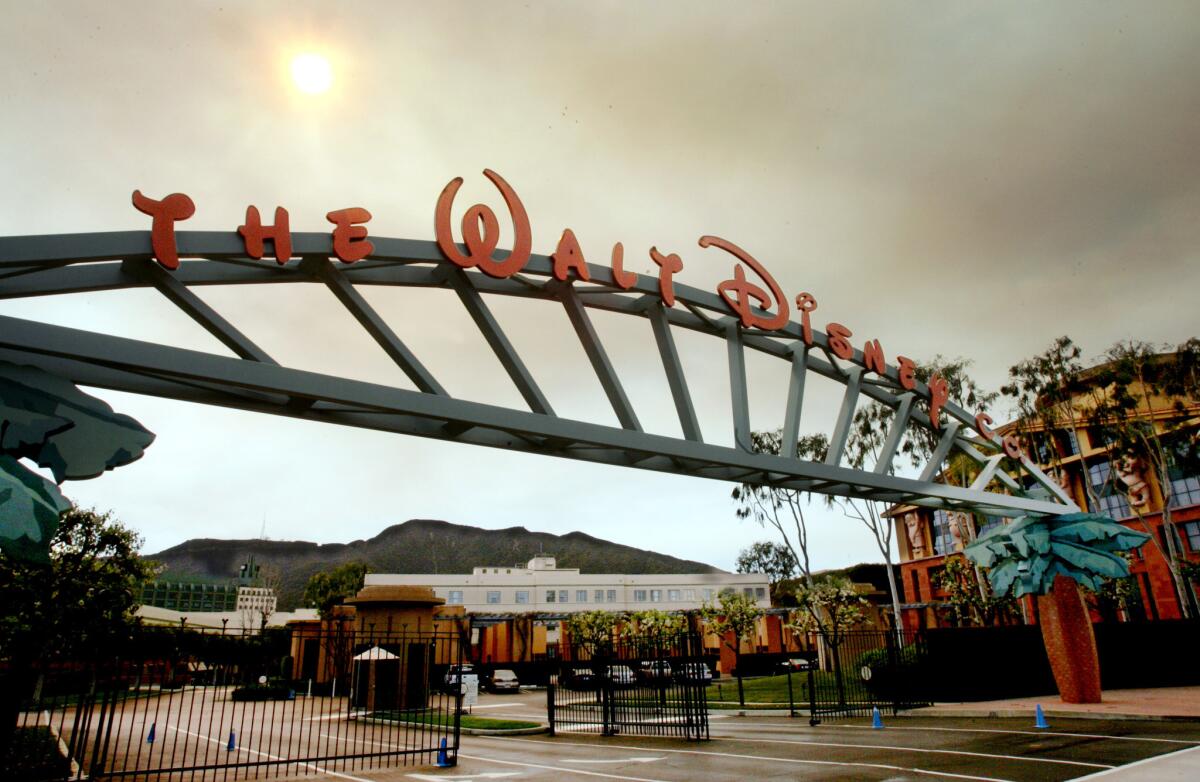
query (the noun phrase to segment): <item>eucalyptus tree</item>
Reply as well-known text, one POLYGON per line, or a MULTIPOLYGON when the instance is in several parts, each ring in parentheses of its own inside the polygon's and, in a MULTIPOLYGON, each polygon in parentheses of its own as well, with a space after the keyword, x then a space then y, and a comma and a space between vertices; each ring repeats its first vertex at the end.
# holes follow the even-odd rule
MULTIPOLYGON (((891 408, 873 401, 856 411, 847 442, 846 457, 850 465, 857 469, 872 469, 878 463, 894 412, 891 408)), ((871 533, 886 564, 894 622, 899 632, 900 605, 899 592, 893 567, 892 548, 895 528, 889 519, 882 516, 880 503, 870 500, 846 497, 830 497, 829 503, 840 507, 846 516, 859 520, 871 533)), ((938 354, 932 361, 918 363, 914 374, 919 381, 927 383, 936 375, 946 382, 949 400, 967 409, 983 409, 997 398, 997 393, 983 391, 966 372, 972 363, 965 359, 947 359, 938 354)), ((906 427, 899 444, 898 453, 906 456, 913 467, 923 467, 932 458, 938 444, 938 434, 923 427, 906 427)), ((976 468, 964 459, 954 461, 945 475, 948 481, 968 486, 976 468)), ((888 466, 888 473, 895 473, 894 458, 888 466)))
MULTIPOLYGON (((775 530, 805 581, 810 584, 813 580, 809 546, 809 535, 805 510, 811 498, 810 492, 782 487, 742 482, 732 490, 732 498, 737 504, 736 512, 739 519, 752 519, 761 525, 775 530)), ((750 435, 754 452, 780 455, 783 445, 782 428, 771 431, 755 431, 750 435)), ((801 437, 797 442, 796 457, 809 460, 822 460, 828 448, 828 440, 823 434, 801 437)))

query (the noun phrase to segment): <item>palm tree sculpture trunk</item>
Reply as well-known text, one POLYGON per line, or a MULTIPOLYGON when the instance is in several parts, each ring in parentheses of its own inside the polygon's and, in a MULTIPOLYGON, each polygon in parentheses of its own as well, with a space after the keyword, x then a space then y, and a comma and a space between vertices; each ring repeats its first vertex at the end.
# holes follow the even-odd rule
POLYGON ((1077 583, 1069 577, 1058 574, 1049 593, 1037 597, 1041 631, 1050 665, 1062 700, 1067 703, 1099 703, 1101 699, 1100 669, 1096 643, 1090 617, 1077 583))

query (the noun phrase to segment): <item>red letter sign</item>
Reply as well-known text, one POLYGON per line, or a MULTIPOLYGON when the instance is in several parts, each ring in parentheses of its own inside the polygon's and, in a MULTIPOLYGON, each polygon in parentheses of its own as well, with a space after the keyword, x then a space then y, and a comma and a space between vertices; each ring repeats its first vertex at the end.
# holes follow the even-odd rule
POLYGON ((734 280, 726 280, 718 285, 718 293, 734 313, 739 315, 743 326, 748 328, 752 326, 767 330, 777 330, 786 326, 789 319, 789 309, 788 304, 775 280, 758 261, 739 247, 723 239, 712 236, 702 236, 699 241, 701 247, 715 246, 732 254, 752 269, 770 288, 770 296, 757 285, 747 282, 741 265, 734 267, 734 280), (780 311, 772 317, 761 317, 753 314, 752 308, 754 301, 769 314, 774 301, 780 311))
POLYGON ((367 257, 375 250, 373 244, 364 238, 368 235, 367 229, 358 224, 368 222, 371 218, 370 212, 362 208, 349 208, 330 212, 325 217, 335 225, 333 233, 333 249, 335 254, 343 263, 350 264, 367 257))
POLYGON ((179 268, 179 260, 175 241, 174 222, 190 218, 195 212, 194 202, 187 195, 180 193, 171 194, 159 201, 144 196, 139 189, 132 193, 132 203, 139 211, 152 217, 151 241, 155 259, 165 268, 172 270, 179 268))
POLYGON ((505 180, 493 171, 485 169, 483 173, 499 190, 511 214, 514 228, 514 244, 511 254, 501 262, 490 258, 499 241, 499 225, 494 213, 489 207, 479 203, 467 210, 461 224, 464 243, 468 254, 463 255, 453 241, 450 226, 450 210, 453 200, 463 181, 461 176, 449 182, 439 197, 435 211, 435 234, 438 245, 444 256, 453 263, 465 269, 477 266, 485 273, 495 278, 507 278, 519 272, 529 260, 531 248, 531 237, 529 219, 521 201, 505 180), (480 235, 480 223, 484 225, 480 235))
POLYGON ((650 247, 650 258, 660 267, 659 278, 661 296, 667 307, 672 307, 675 302, 673 287, 673 274, 682 270, 683 264, 679 256, 673 253, 664 256, 654 247, 650 247))
POLYGON ((277 263, 282 266, 291 258, 292 252, 288 211, 282 207, 277 207, 275 211, 275 224, 266 228, 262 226, 259 210, 252 205, 247 207, 245 224, 239 227, 238 231, 243 237, 247 255, 255 259, 261 259, 264 254, 264 240, 268 238, 273 240, 277 263))

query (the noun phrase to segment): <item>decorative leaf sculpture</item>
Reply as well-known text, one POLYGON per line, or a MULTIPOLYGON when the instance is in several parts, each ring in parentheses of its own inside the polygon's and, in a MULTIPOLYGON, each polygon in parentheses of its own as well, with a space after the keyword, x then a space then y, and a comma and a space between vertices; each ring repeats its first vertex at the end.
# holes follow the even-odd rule
POLYGON ((1117 552, 1140 547, 1151 536, 1125 527, 1105 516, 1088 512, 1049 517, 1022 517, 1009 524, 994 527, 963 550, 966 556, 980 566, 989 570, 988 577, 995 594, 1007 594, 1011 588, 1014 598, 1028 594, 1043 595, 1049 592, 1057 575, 1062 574, 1093 590, 1099 589, 1104 579, 1129 576, 1128 563, 1117 552))
POLYGON ((71 506, 56 486, 21 464, 17 459, 26 458, 51 471, 56 481, 91 478, 140 458, 155 436, 130 416, 114 413, 108 404, 79 390, 71 382, 34 367, 0 361, 0 548, 15 557, 44 559, 59 516, 71 506))
POLYGON ((70 382, 34 367, 0 362, 0 452, 19 458, 25 457, 52 471, 57 482, 93 478, 110 469, 127 464, 140 458, 155 436, 130 416, 115 413, 107 403, 82 392, 70 382))
POLYGON ((57 486, 23 466, 10 456, 0 454, 0 543, 9 554, 19 558, 46 560, 49 541, 55 530, 60 515, 71 507, 70 502, 62 495, 57 486))

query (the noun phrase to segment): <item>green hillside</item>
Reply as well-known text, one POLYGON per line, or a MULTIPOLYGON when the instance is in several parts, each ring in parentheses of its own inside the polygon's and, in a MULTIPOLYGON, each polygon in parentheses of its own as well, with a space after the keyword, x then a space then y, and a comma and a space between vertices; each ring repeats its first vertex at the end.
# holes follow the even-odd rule
POLYGON ((493 530, 432 520, 411 520, 387 528, 374 538, 343 544, 319 544, 301 541, 194 539, 146 557, 166 565, 162 579, 232 578, 250 554, 259 564, 273 567, 282 574, 280 611, 297 607, 305 584, 312 573, 352 561, 365 561, 372 572, 413 573, 470 573, 475 566, 524 566, 529 559, 540 554, 556 557, 559 567, 578 568, 586 573, 710 573, 723 571, 706 564, 684 560, 606 541, 578 532, 559 535, 530 531, 522 527, 493 530))

